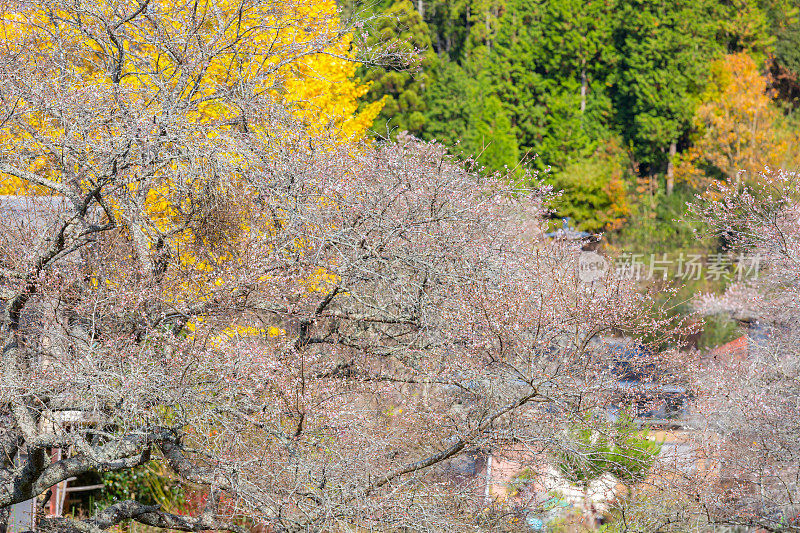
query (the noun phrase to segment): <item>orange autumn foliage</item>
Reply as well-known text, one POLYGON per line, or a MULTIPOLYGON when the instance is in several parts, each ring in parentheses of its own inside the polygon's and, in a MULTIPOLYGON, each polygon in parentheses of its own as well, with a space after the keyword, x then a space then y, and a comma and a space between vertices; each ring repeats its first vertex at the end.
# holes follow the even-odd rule
POLYGON ((677 157, 675 173, 677 179, 698 187, 706 186, 715 180, 737 181, 742 172, 745 180, 752 180, 766 167, 776 168, 794 166, 800 159, 798 148, 799 135, 787 127, 785 118, 768 91, 766 78, 760 73, 754 60, 745 52, 726 56, 712 65, 712 79, 695 114, 694 125, 696 132, 691 148, 677 157))

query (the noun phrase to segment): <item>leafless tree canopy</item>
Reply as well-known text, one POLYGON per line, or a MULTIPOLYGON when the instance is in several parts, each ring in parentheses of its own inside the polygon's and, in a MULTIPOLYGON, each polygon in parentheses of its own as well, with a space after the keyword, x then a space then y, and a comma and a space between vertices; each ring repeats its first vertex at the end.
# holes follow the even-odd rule
POLYGON ((0 336, 2 343, 0 509, 42 494, 58 482, 83 473, 128 469, 151 460, 162 461, 189 489, 207 492, 207 505, 195 516, 179 516, 132 501, 118 502, 88 520, 50 520, 59 531, 101 531, 127 520, 184 531, 241 530, 257 522, 279 531, 330 531, 338 524, 434 531, 463 531, 474 522, 475 491, 452 476, 449 461, 463 453, 513 444, 535 457, 558 446, 566 423, 606 401, 607 368, 594 340, 603 334, 656 330, 650 300, 620 280, 579 281, 575 245, 542 239, 545 192, 520 193, 447 156, 443 147, 402 136, 397 142, 342 142, 334 130, 314 128, 295 119, 280 94, 281 72, 306 54, 326 51, 341 30, 315 29, 310 39, 265 40, 279 23, 294 29, 313 22, 292 1, 242 0, 212 14, 207 4, 149 1, 142 4, 75 2, 6 5, 5 21, 22 21, 0 55, 0 173, 30 187, 28 197, 4 200, 0 222, 0 336), (69 450, 62 460, 51 462, 51 448, 69 450), (257 14, 262 25, 236 26, 257 14))
POLYGON ((719 192, 719 199, 697 207, 697 213, 709 222, 714 231, 737 249, 759 256, 764 267, 758 280, 733 286, 723 296, 705 296, 698 305, 705 313, 726 312, 750 325, 746 358, 713 367, 701 376, 700 406, 711 432, 719 437, 705 443, 704 452, 718 475, 717 483, 695 483, 695 493, 711 521, 759 527, 771 531, 800 531, 800 439, 800 294, 800 183, 796 174, 782 171, 766 172, 760 176, 759 187, 724 187, 719 192))

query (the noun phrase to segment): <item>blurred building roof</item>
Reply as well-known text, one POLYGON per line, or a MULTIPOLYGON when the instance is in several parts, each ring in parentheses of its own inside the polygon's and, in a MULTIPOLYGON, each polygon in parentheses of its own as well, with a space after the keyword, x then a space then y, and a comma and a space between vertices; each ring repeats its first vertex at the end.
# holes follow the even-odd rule
POLYGON ((594 234, 584 231, 580 231, 571 227, 569 223, 570 219, 568 218, 562 218, 562 227, 551 232, 545 234, 547 237, 556 239, 575 240, 579 240, 591 237, 594 234))
POLYGON ((745 360, 749 354, 749 342, 747 334, 715 348, 709 354, 716 363, 739 362, 745 360))

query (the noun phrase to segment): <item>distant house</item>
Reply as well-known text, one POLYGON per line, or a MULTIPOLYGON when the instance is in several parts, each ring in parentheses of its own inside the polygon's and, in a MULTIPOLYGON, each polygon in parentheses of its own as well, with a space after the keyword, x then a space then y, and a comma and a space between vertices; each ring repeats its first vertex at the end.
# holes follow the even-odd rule
POLYGON ((621 340, 608 342, 607 347, 609 354, 609 371, 615 379, 610 385, 615 389, 612 404, 607 407, 612 419, 620 409, 632 409, 632 414, 641 424, 654 428, 679 428, 686 425, 689 415, 688 411, 691 393, 685 386, 685 376, 679 376, 669 369, 659 368, 651 353, 636 342, 621 340))
POLYGON ((749 357, 750 349, 750 341, 747 335, 742 336, 722 345, 710 351, 709 356, 710 361, 717 364, 723 364, 735 362, 737 363, 745 360, 749 357))

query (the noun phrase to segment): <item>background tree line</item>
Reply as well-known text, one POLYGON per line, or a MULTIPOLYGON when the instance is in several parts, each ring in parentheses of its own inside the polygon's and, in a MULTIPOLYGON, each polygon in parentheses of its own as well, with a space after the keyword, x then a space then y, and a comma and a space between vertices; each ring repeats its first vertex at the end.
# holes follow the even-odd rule
POLYGON ((366 5, 348 0, 341 5, 346 13, 386 14, 368 29, 374 42, 396 39, 425 51, 419 72, 369 69, 362 73, 371 84, 369 99, 385 103, 373 127, 379 135, 390 136, 404 129, 424 139, 436 139, 464 154, 480 154, 477 161, 491 170, 520 165, 550 171, 539 176, 566 192, 557 206, 556 218, 569 217, 583 230, 612 232, 606 236, 616 246, 632 248, 645 245, 667 251, 694 245, 690 233, 673 225, 673 219, 682 214, 686 200, 716 180, 734 180, 743 168, 752 176, 765 165, 794 169, 799 159, 796 130, 800 64, 798 8, 788 0, 678 0, 670 3, 651 0, 384 0, 366 5))

